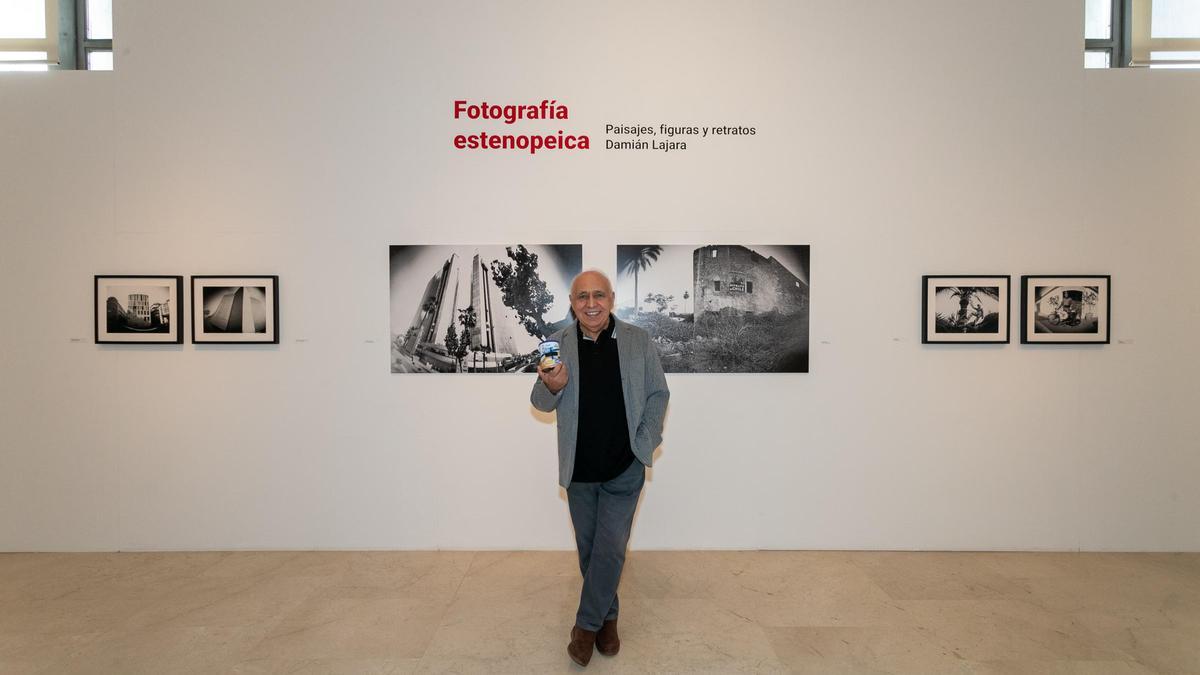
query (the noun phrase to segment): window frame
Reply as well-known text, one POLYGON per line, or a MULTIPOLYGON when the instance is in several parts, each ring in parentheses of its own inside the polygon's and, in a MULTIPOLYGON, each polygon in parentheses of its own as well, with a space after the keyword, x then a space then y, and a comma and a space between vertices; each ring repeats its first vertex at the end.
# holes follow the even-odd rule
POLYGON ((1154 4, 1156 0, 1111 0, 1112 31, 1108 39, 1089 39, 1085 37, 1084 52, 1104 52, 1109 54, 1109 68, 1138 67, 1142 68, 1167 65, 1187 65, 1200 67, 1200 59, 1153 59, 1153 52, 1200 52, 1200 38, 1155 38, 1151 35, 1154 4))
POLYGON ((1200 38, 1153 38, 1152 33, 1152 25, 1154 0, 1130 0, 1133 5, 1130 16, 1131 28, 1136 26, 1137 30, 1131 34, 1130 45, 1131 56, 1130 65, 1134 67, 1152 67, 1156 65, 1169 65, 1180 64, 1200 66, 1200 59, 1153 59, 1153 52, 1200 52, 1200 38))
POLYGON ((60 15, 63 0, 43 0, 44 14, 45 23, 44 28, 45 38, 0 38, 0 63, 7 64, 45 64, 49 68, 53 68, 61 59, 61 40, 62 20, 60 15), (45 60, 28 60, 12 61, 3 59, 3 52, 39 52, 47 55, 45 60))
POLYGON ((46 19, 46 37, 42 39, 32 38, 0 38, 0 64, 45 64, 47 70, 89 70, 88 57, 93 52, 113 51, 113 39, 91 39, 87 37, 87 0, 43 0, 46 19), (32 52, 45 52, 48 57, 44 60, 3 61, 3 52, 32 52))
POLYGON ((91 52, 102 51, 113 52, 113 39, 92 39, 87 37, 87 0, 59 0, 63 2, 69 2, 75 5, 75 24, 74 36, 76 60, 75 69, 82 70, 90 70, 88 58, 91 52))
POLYGON ((1111 68, 1127 67, 1132 65, 1132 27, 1129 19, 1132 15, 1132 0, 1111 0, 1111 29, 1109 38, 1105 39, 1094 38, 1090 39, 1085 38, 1084 52, 1096 51, 1106 52, 1110 55, 1109 63, 1111 68))

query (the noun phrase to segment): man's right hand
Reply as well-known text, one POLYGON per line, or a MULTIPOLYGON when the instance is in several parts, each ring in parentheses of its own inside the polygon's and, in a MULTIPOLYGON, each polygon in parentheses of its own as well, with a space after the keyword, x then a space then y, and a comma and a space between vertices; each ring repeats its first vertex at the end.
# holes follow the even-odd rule
POLYGON ((568 381, 568 370, 565 363, 561 363, 549 369, 544 370, 539 368, 538 375, 542 382, 552 394, 557 394, 565 387, 568 381))

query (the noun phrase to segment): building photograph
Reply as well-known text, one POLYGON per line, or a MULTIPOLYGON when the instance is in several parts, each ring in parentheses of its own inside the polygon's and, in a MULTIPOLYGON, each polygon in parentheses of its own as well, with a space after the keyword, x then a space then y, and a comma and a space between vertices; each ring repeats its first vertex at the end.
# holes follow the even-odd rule
POLYGON ((391 246, 392 342, 392 373, 519 372, 532 366, 536 359, 538 344, 554 331, 570 323, 568 295, 571 279, 580 272, 581 247, 577 245, 519 245, 464 247, 425 245, 391 246))
POLYGON ((809 247, 804 245, 781 246, 705 245, 617 245, 617 315, 650 332, 658 344, 666 372, 808 372, 809 293, 809 247))

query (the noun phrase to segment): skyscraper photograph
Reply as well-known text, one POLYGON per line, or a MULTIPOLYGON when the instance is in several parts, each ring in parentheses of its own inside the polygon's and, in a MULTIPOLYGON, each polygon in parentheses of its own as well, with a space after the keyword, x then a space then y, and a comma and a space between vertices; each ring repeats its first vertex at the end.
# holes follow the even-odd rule
POLYGON ((391 297, 391 372, 519 372, 532 366, 538 342, 570 320, 569 284, 582 267, 582 247, 578 245, 511 245, 473 246, 399 245, 390 247, 391 297))

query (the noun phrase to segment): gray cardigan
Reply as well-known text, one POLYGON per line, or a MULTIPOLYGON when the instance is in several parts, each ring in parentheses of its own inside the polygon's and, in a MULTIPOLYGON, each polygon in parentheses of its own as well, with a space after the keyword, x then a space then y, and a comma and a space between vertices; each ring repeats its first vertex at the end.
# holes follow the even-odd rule
MULTIPOLYGON (((633 454, 644 465, 651 466, 653 452, 662 441, 662 433, 669 392, 659 355, 645 330, 614 318, 613 338, 617 340, 627 425, 633 454)), ((578 338, 576 324, 572 324, 548 337, 560 342, 560 355, 568 370, 568 383, 556 394, 551 393, 540 379, 535 382, 531 394, 531 405, 544 412, 557 411, 557 422, 560 486, 567 488, 573 475, 578 425, 579 387, 578 338)))

